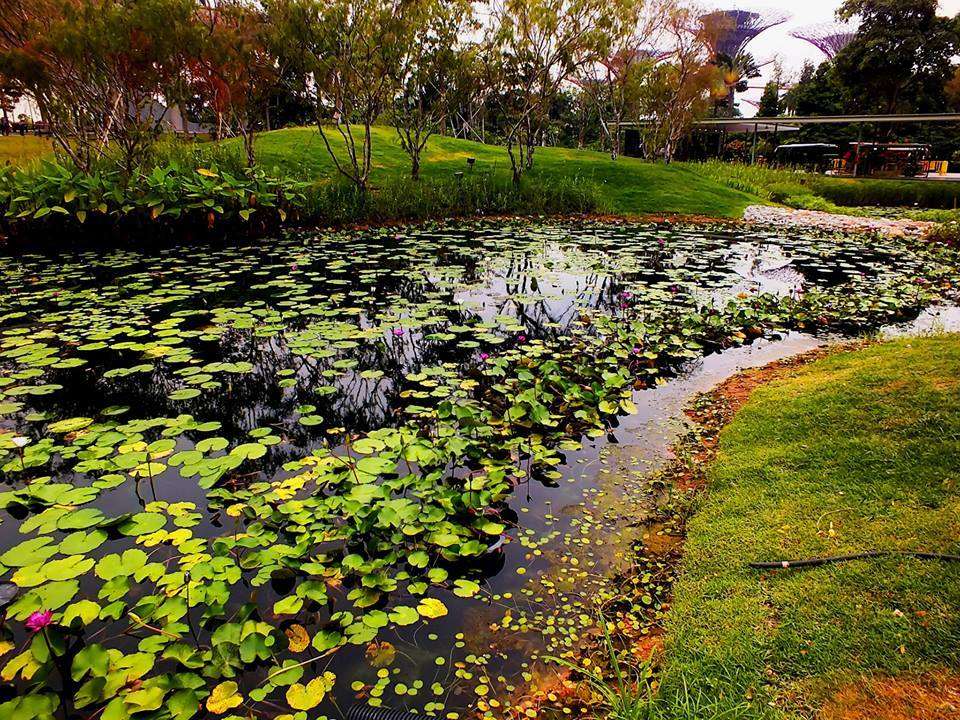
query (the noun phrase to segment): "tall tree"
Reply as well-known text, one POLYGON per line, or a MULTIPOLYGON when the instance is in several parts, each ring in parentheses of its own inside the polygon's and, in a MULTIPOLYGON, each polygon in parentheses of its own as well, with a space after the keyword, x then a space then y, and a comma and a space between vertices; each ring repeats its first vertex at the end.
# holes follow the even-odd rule
POLYGON ((23 87, 21 83, 14 78, 0 73, 0 112, 2 112, 2 116, 8 123, 11 114, 13 113, 17 103, 23 95, 23 87))
POLYGON ((815 67, 812 62, 807 62, 801 71, 798 81, 788 90, 783 99, 785 108, 799 115, 840 115, 845 113, 849 106, 847 96, 848 90, 840 81, 833 63, 825 62, 815 67))
POLYGON ((50 128, 58 150, 81 168, 89 170, 95 161, 116 152, 120 165, 129 174, 145 158, 150 146, 165 127, 168 105, 184 93, 185 51, 193 46, 193 0, 140 0, 131 3, 118 0, 8 0, 0 13, 0 71, 20 82, 37 103, 50 128))
POLYGON ((620 155, 623 123, 628 119, 636 119, 639 114, 644 81, 659 59, 657 46, 662 29, 664 15, 668 10, 668 4, 660 0, 649 0, 645 3, 629 0, 611 3, 611 22, 608 32, 601 38, 600 55, 595 61, 585 62, 573 80, 593 102, 604 135, 609 145, 611 158, 615 160, 620 155))
POLYGON ((269 49, 268 35, 269 25, 265 14, 260 9, 241 0, 206 0, 197 10, 198 22, 203 31, 196 53, 192 54, 190 66, 192 78, 216 116, 219 136, 228 127, 234 129, 242 137, 248 166, 252 167, 255 163, 254 139, 257 126, 263 123, 263 115, 271 94, 277 85, 281 72, 278 61, 269 49))
POLYGON ((772 80, 765 85, 759 103, 756 115, 760 117, 775 117, 781 114, 780 84, 772 80))
POLYGON ((956 20, 937 16, 937 0, 846 0, 837 13, 842 19, 859 18, 859 28, 853 40, 836 55, 834 62, 839 80, 848 88, 853 111, 894 113, 909 111, 927 111, 941 109, 943 104, 943 88, 953 71, 951 59, 960 49, 956 20))
POLYGON ((458 65, 465 56, 458 51, 463 36, 475 29, 471 2, 467 0, 413 0, 406 8, 406 24, 417 31, 402 34, 407 43, 398 49, 395 83, 398 90, 390 109, 390 116, 401 146, 411 159, 411 177, 419 179, 421 153, 430 137, 444 121, 456 97, 454 80, 458 73, 458 65))
POLYGON ((688 134, 694 120, 708 112, 711 100, 711 91, 720 83, 717 67, 708 61, 706 40, 691 8, 677 6, 667 15, 664 22, 664 30, 668 43, 669 57, 663 62, 659 63, 646 84, 644 107, 650 122, 644 126, 643 138, 648 157, 661 157, 666 164, 671 161, 682 138, 688 134))
POLYGON ((312 100, 316 125, 325 147, 339 174, 350 181, 363 194, 368 188, 372 163, 372 125, 384 112, 395 95, 401 55, 410 43, 410 34, 416 32, 406 0, 269 0, 265 3, 273 33, 273 50, 298 71, 301 84, 312 100), (330 138, 338 136, 344 147, 342 153, 335 150, 330 138))
POLYGON ((747 52, 741 52, 732 57, 719 53, 713 60, 723 84, 718 84, 715 93, 715 112, 716 116, 731 117, 737 114, 737 109, 735 101, 736 93, 742 93, 748 89, 750 80, 760 76, 760 68, 751 54, 747 52))
POLYGON ((784 98, 785 74, 781 60, 778 56, 773 62, 772 71, 770 79, 765 85, 759 102, 757 115, 763 117, 773 117, 783 114, 785 110, 784 98))
POLYGON ((535 146, 540 140, 553 101, 562 85, 578 67, 597 58, 614 21, 613 3, 603 0, 496 0, 491 12, 488 40, 488 74, 496 83, 499 108, 504 117, 504 132, 514 183, 519 184, 523 173, 533 167, 535 146))

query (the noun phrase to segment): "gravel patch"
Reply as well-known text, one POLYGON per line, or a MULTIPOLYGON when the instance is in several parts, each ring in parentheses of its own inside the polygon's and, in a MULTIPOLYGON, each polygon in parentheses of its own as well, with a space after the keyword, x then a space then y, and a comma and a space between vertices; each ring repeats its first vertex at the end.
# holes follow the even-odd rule
POLYGON ((915 236, 920 235, 935 223, 902 219, 870 218, 845 215, 816 211, 769 206, 753 205, 747 207, 744 212, 744 221, 789 228, 812 228, 830 231, 853 232, 867 232, 890 236, 915 236))

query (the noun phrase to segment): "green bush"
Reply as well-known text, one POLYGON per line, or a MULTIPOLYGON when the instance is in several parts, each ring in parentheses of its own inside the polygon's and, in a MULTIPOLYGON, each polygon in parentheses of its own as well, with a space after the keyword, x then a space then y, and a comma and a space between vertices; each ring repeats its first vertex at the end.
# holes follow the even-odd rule
POLYGON ((199 150, 160 151, 151 157, 152 168, 141 170, 128 179, 115 169, 84 173, 50 160, 28 169, 0 171, 0 231, 11 237, 39 239, 58 237, 65 231, 77 236, 149 239, 159 237, 187 237, 219 235, 229 232, 263 233, 286 221, 324 225, 496 214, 541 214, 580 213, 604 210, 597 185, 579 178, 548 179, 530 175, 518 189, 506 178, 498 179, 487 173, 462 173, 439 181, 398 178, 363 194, 349 184, 325 181, 310 183, 235 166, 229 157, 219 158, 232 168, 224 169, 199 150))
POLYGON ((270 177, 256 169, 241 177, 216 168, 182 168, 177 165, 159 166, 126 180, 118 171, 101 171, 87 174, 58 163, 48 161, 26 171, 7 171, 0 175, 0 213, 4 230, 11 236, 51 234, 66 230, 74 233, 114 231, 152 235, 184 230, 206 232, 218 232, 245 224, 261 229, 285 220, 303 205, 305 184, 287 179, 270 177))
POLYGON ((956 183, 941 181, 847 179, 822 177, 816 179, 812 184, 816 193, 838 205, 843 206, 917 207, 922 208, 956 208, 960 203, 960 187, 956 183))

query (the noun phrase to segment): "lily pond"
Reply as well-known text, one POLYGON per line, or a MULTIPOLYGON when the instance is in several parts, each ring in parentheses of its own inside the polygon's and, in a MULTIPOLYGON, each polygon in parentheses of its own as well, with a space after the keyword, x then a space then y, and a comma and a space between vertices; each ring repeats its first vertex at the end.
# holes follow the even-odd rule
POLYGON ((815 346, 826 336, 858 334, 912 319, 929 306, 950 301, 957 275, 956 254, 908 240, 849 239, 705 227, 503 222, 293 235, 255 243, 0 257, 0 682, 0 718, 340 718, 356 703, 396 708, 443 718, 573 713, 546 678, 598 632, 598 611, 615 612, 641 636, 661 618, 670 563, 637 548, 671 536, 671 527, 649 525, 675 492, 657 478, 690 397, 737 369, 815 346), (626 606, 613 607, 625 564, 642 587, 626 606))

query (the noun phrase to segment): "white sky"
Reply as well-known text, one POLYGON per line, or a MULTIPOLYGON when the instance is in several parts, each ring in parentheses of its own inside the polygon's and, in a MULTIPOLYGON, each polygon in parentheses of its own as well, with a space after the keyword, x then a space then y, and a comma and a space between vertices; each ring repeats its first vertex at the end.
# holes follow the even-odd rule
MULTIPOLYGON (((826 58, 823 54, 807 42, 790 37, 788 33, 795 28, 815 23, 835 21, 834 11, 842 4, 842 0, 759 0, 755 3, 744 3, 743 7, 777 8, 791 13, 791 17, 787 22, 763 32, 747 48, 759 62, 779 56, 786 73, 798 74, 807 58, 817 64, 826 58)), ((960 0, 939 0, 940 14, 950 16, 960 13, 960 0)), ((752 116, 756 110, 755 106, 743 101, 739 106, 743 115, 752 116)), ((738 96, 757 102, 762 91, 758 89, 746 92, 738 96)), ((766 65, 763 77, 751 81, 751 85, 763 86, 772 67, 766 65)), ((724 7, 722 0, 713 0, 716 7, 724 7)), ((731 2, 730 6, 736 6, 737 2, 731 2)))

